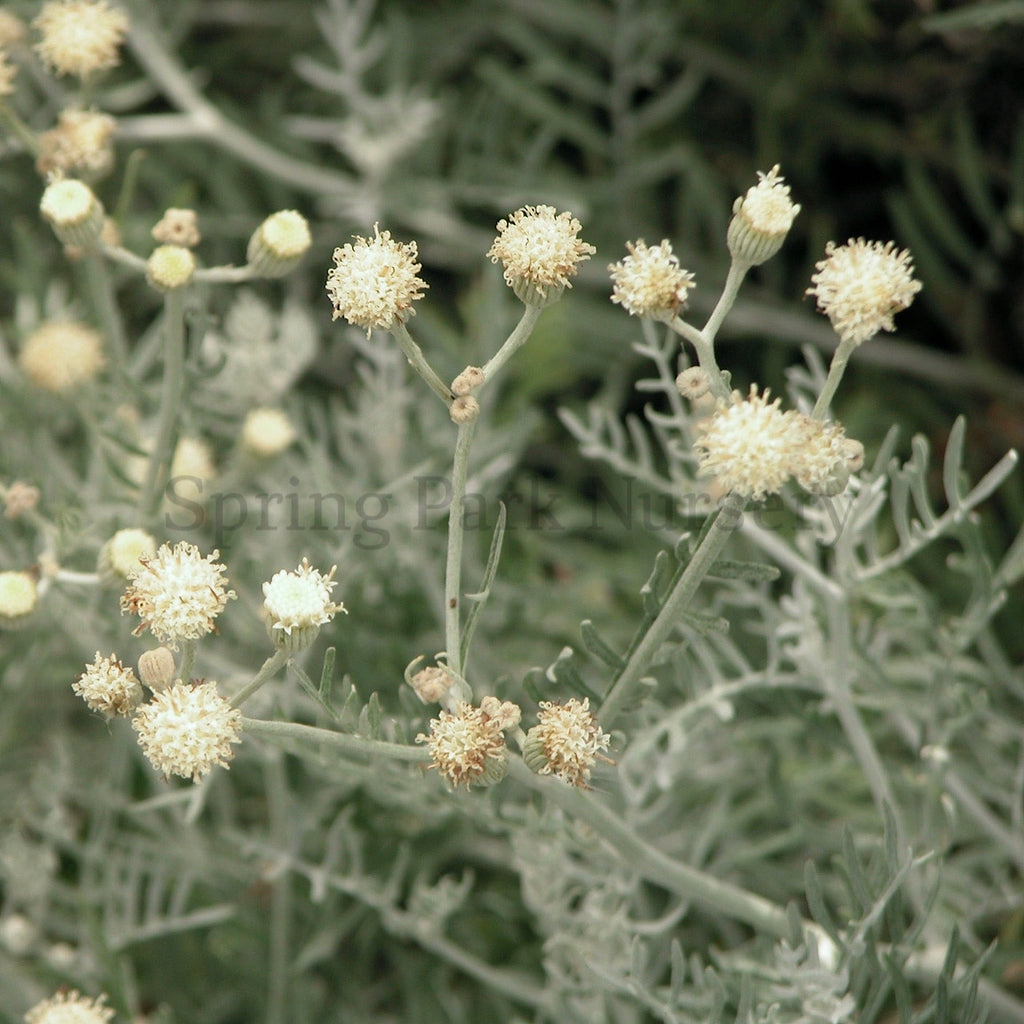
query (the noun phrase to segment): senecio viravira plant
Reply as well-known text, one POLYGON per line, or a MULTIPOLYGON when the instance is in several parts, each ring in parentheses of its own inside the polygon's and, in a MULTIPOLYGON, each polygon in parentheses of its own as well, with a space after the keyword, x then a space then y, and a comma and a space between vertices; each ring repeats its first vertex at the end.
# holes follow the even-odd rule
MULTIPOLYGON (((490 426, 502 373, 595 253, 575 215, 538 202, 506 215, 488 252, 522 309, 517 324, 490 356, 449 378, 413 336, 413 316, 428 291, 416 245, 374 224, 334 250, 326 297, 383 375, 413 371, 422 402, 386 411, 430 427, 451 462, 444 558, 422 590, 437 616, 434 647, 406 650, 406 635, 384 635, 350 664, 343 707, 332 694, 333 665, 359 615, 341 541, 303 535, 304 554, 271 562, 266 531, 215 548, 199 524, 190 540, 173 534, 166 500, 180 481, 211 481, 211 455, 195 428, 220 414, 237 438, 226 478, 251 491, 283 451, 330 467, 330 447, 287 396, 305 361, 253 331, 237 331, 221 360, 236 394, 258 378, 275 401, 245 409, 208 381, 191 318, 219 285, 258 287, 295 269, 313 242, 306 218, 294 209, 271 213, 253 232, 240 266, 205 266, 197 211, 170 207, 152 227, 152 250, 133 252, 96 192, 113 161, 111 117, 70 107, 51 130, 36 133, 4 109, 42 174, 40 212, 94 294, 97 326, 67 315, 34 323, 3 367, 5 403, 82 431, 103 457, 63 458, 55 441, 0 485, 4 508, 0 611, 4 642, 24 639, 25 693, 63 607, 85 606, 94 632, 70 636, 82 667, 59 687, 81 699, 68 732, 80 737, 96 715, 112 755, 94 805, 58 801, 0 847, 3 1018, 35 1024, 251 1019, 255 1008, 209 976, 221 968, 265 991, 266 1019, 835 1024, 1024 1021, 995 927, 1012 950, 1021 908, 1021 735, 1007 709, 1024 691, 992 625, 1007 589, 1024 574, 1024 542, 993 562, 976 509, 1014 469, 1011 452, 972 489, 963 473, 964 424, 953 426, 939 476, 945 504, 937 508, 925 441, 901 463, 894 430, 875 452, 848 434, 831 409, 848 364, 921 290, 909 252, 890 241, 829 242, 806 291, 837 336, 828 366, 810 350, 780 396, 755 382, 737 389, 715 343, 748 273, 778 253, 800 211, 776 165, 735 201, 725 243, 732 261, 718 301, 703 327, 687 317, 695 281, 668 241, 631 240, 610 266, 610 301, 635 320, 654 373, 638 385, 652 401, 628 429, 600 407, 562 418, 587 454, 672 502, 678 517, 654 529, 664 546, 648 578, 614 582, 639 594, 635 620, 613 637, 585 618, 579 644, 520 679, 480 669, 502 591, 503 509, 484 553, 465 515, 482 447, 500 448, 501 429, 490 426), (940 542, 970 586, 953 615, 915 578, 919 557, 940 542), (159 307, 159 329, 133 343, 116 314, 128 281, 159 307), (378 652, 399 649, 405 678, 380 678, 378 652), (87 528, 72 531, 63 517, 71 494, 98 496, 76 511, 87 528), (184 956, 178 991, 159 978, 184 956), (302 668, 329 641, 318 674, 302 668)), ((50 0, 34 24, 41 67, 88 86, 117 62, 128 18, 104 0, 50 0)), ((0 99, 13 96, 23 41, 14 18, 1 12, 0 99)), ((535 644, 527 599, 519 644, 535 644)))

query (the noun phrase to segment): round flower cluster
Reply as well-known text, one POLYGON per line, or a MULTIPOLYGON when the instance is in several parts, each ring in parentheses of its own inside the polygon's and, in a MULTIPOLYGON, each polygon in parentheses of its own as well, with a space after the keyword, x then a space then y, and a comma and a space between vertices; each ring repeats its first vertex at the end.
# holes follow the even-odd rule
POLYGON ((119 50, 128 28, 128 19, 122 11, 113 8, 104 0, 48 0, 33 23, 41 37, 35 48, 43 61, 58 73, 75 75, 82 78, 113 68, 119 63, 119 50))
POLYGON ((147 531, 137 528, 126 528, 117 531, 101 548, 97 561, 97 570, 105 582, 123 584, 128 579, 130 572, 138 567, 142 558, 152 558, 156 553, 156 541, 147 531))
POLYGON ((65 392, 94 378, 105 365, 101 336, 94 330, 75 321, 46 321, 27 338, 18 358, 19 365, 31 382, 43 390, 58 393, 65 392))
POLYGON ((276 647, 293 653, 308 647, 316 637, 321 626, 331 620, 336 613, 345 611, 344 605, 331 602, 331 592, 336 585, 333 579, 337 566, 333 566, 326 576, 310 566, 305 557, 295 571, 279 571, 263 587, 264 598, 263 615, 270 635, 276 647))
POLYGON ((400 243, 393 240, 389 231, 381 232, 376 224, 372 240, 357 236, 354 242, 335 249, 333 256, 335 267, 328 272, 326 289, 334 308, 332 319, 343 317, 351 324, 364 328, 369 336, 373 328, 391 329, 397 322, 403 322, 415 313, 412 303, 422 297, 422 291, 428 287, 417 275, 422 266, 417 260, 416 242, 400 243))
POLYGON ((179 681, 167 689, 156 693, 149 703, 140 708, 132 723, 144 753, 156 769, 167 775, 174 774, 197 782, 215 766, 227 767, 233 753, 230 745, 240 743, 241 713, 218 694, 215 682, 187 683, 179 681))
POLYGON ((178 641, 199 638, 213 631, 216 619, 229 600, 236 597, 235 591, 225 589, 224 566, 215 561, 219 554, 216 550, 204 558, 195 546, 183 541, 172 548, 164 543, 152 558, 141 558, 138 567, 131 570, 128 577, 131 584, 121 599, 122 613, 137 614, 142 620, 134 635, 148 628, 158 640, 175 649, 178 641))
POLYGON ((27 623, 37 604, 39 593, 35 577, 28 572, 17 570, 0 571, 0 627, 17 628, 27 623))
POLYGON ((102 995, 96 999, 90 999, 81 995, 76 989, 59 992, 31 1008, 25 1015, 25 1024, 107 1024, 114 1016, 113 1009, 105 1005, 106 996, 102 995))
POLYGON ((102 713, 109 718, 115 715, 129 716, 141 702, 143 698, 142 686, 132 669, 123 665, 114 655, 103 658, 97 650, 94 662, 86 666, 86 670, 72 685, 74 692, 82 698, 91 710, 102 713))
POLYGON ((897 250, 894 242, 868 242, 861 238, 850 240, 841 247, 830 241, 826 247, 826 258, 816 264, 816 272, 812 277, 812 287, 805 293, 816 297, 818 310, 828 316, 834 329, 843 341, 860 344, 883 330, 891 332, 895 329, 893 315, 907 308, 922 286, 913 276, 912 258, 909 250, 897 250))
POLYGON ((504 279, 521 301, 534 306, 543 306, 557 298, 566 287, 571 287, 570 278, 577 274, 577 266, 596 252, 595 248, 577 237, 582 225, 570 212, 557 213, 552 206, 524 207, 497 223, 498 235, 487 254, 493 263, 501 261, 504 267, 504 279))
POLYGON ((516 727, 520 719, 520 708, 509 702, 502 702, 494 697, 485 697, 478 708, 462 702, 454 712, 441 711, 438 718, 430 721, 430 735, 419 734, 415 741, 428 744, 432 759, 430 767, 436 769, 453 786, 490 786, 506 776, 510 756, 503 734, 505 730, 516 727))
POLYGON ((95 181, 110 172, 114 162, 113 139, 116 123, 109 115, 93 110, 66 109, 59 114, 57 126, 40 134, 36 168, 45 177, 63 175, 82 178, 87 181, 95 181))
POLYGON ((563 704, 541 701, 537 724, 528 731, 524 748, 524 759, 528 767, 540 774, 554 774, 570 785, 586 788, 592 768, 598 759, 609 760, 600 753, 608 748, 610 738, 601 728, 589 709, 589 699, 579 700, 572 698, 563 704))
POLYGON ((779 398, 769 402, 769 391, 759 394, 756 385, 752 385, 747 399, 733 391, 730 403, 721 402, 714 414, 698 426, 699 436, 695 442, 702 472, 714 475, 723 488, 754 500, 779 492, 788 479, 793 478, 811 493, 834 495, 844 488, 851 472, 862 464, 863 450, 859 443, 845 438, 842 427, 835 423, 822 423, 795 411, 782 411, 779 398))
POLYGON ((308 223, 305 217, 295 210, 283 210, 275 213, 265 219, 250 238, 247 249, 247 262, 253 271, 262 276, 271 278, 284 276, 294 268, 311 245, 312 239, 308 223))
POLYGON ((648 247, 641 239, 626 244, 629 255, 609 267, 614 285, 611 301, 620 305, 631 315, 671 321, 686 306, 688 290, 694 287, 693 274, 681 268, 668 239, 655 246, 648 247))

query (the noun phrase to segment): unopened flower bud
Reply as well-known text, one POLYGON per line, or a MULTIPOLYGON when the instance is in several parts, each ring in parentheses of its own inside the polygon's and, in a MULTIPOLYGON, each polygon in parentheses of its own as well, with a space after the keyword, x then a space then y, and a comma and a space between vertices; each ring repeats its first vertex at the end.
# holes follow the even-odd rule
POLYGON ((105 217, 102 205, 88 185, 73 178, 52 182, 44 191, 40 205, 40 212, 50 224, 59 240, 65 245, 89 248, 99 239, 103 229, 105 217))
POLYGON ((790 188, 779 174, 779 165, 775 165, 768 173, 758 172, 759 182, 734 202, 733 217, 727 230, 727 243, 734 260, 756 267, 765 262, 779 251, 801 207, 790 200, 790 188))
POLYGON ((0 571, 0 628, 9 629, 19 629, 28 623, 37 604, 38 596, 38 588, 34 575, 24 571, 0 571))
POLYGON ((191 281, 195 271, 195 258, 189 249, 178 245, 162 245, 153 251, 147 262, 146 276, 150 286, 161 292, 169 292, 185 286, 191 281))
POLYGON ((484 384, 485 376, 481 368, 473 366, 468 366, 452 381, 451 392, 458 397, 469 395, 484 384))
POLYGON ((682 397, 692 400, 699 399, 708 393, 710 387, 707 374, 700 366, 692 366, 681 372, 676 378, 676 387, 682 397))
POLYGON ((142 653, 138 661, 139 678, 154 693, 161 692, 167 689, 173 684, 177 677, 174 655, 168 648, 162 646, 142 653))
POLYGON ((251 237, 247 249, 247 261, 252 270, 263 277, 272 278, 284 276, 295 268, 311 244, 311 234, 305 217, 293 210, 285 210, 273 214, 263 221, 251 237))
POLYGON ((454 682, 454 678, 443 666, 435 665, 423 669, 411 676, 408 681, 420 700, 425 704, 438 703, 454 682))
POLYGON ((152 557, 156 553, 157 547, 155 539, 147 531, 137 528, 128 528, 117 531, 101 548, 97 560, 97 571, 103 582, 122 587, 127 580, 130 572, 140 567, 140 559, 152 557))
POLYGON ((471 423, 479 417, 480 407, 478 401, 470 395, 464 395, 454 399, 449 410, 451 420, 459 426, 471 423))
POLYGON ((151 232, 153 239, 159 243, 194 248, 201 240, 201 236, 198 226, 196 213, 193 209, 173 208, 168 208, 161 219, 153 228, 151 232))
POLYGON ((296 430, 288 417, 281 409, 271 408, 253 409, 246 417, 242 427, 241 444, 244 450, 262 459, 270 459, 284 451, 296 438, 296 430))

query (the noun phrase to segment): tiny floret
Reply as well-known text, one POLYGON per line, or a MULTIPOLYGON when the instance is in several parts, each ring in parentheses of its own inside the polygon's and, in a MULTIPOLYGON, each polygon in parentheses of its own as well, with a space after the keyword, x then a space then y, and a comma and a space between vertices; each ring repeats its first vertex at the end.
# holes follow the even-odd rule
POLYGON ((393 240, 389 231, 381 232, 376 224, 372 240, 357 236, 354 242, 335 249, 333 256, 335 266, 328 273, 326 289, 334 308, 332 319, 343 317, 351 324, 365 329, 368 335, 375 328, 389 330, 397 323, 403 323, 414 313, 413 302, 421 298, 427 284, 417 276, 421 267, 415 242, 400 243, 393 240))
POLYGON ((695 286, 692 274, 681 268, 669 240, 663 240, 659 245, 650 247, 642 239, 625 243, 629 255, 608 267, 614 284, 611 301, 620 305, 631 315, 660 320, 672 320, 685 307, 689 290, 695 286))
POLYGON ((126 15, 121 11, 111 7, 105 0, 48 0, 33 23, 41 38, 35 47, 43 61, 58 73, 75 75, 83 79, 116 66, 120 62, 119 50, 129 25, 126 15))
POLYGON ((721 402, 714 414, 698 426, 699 436, 694 445, 700 453, 701 472, 713 474, 725 489, 756 500, 777 492, 793 474, 794 460, 801 454, 806 438, 801 421, 796 413, 780 410, 780 399, 768 402, 769 392, 759 393, 753 384, 746 399, 734 391, 729 402, 721 402))
POLYGON ((801 207, 790 199, 790 188, 779 173, 779 165, 775 165, 768 173, 758 172, 759 182, 734 202, 733 216, 726 235, 731 256, 752 266, 760 265, 778 252, 801 207))
POLYGON ((142 701, 144 696, 141 684, 132 669, 123 665, 113 654, 109 657, 103 657, 97 650, 94 662, 88 665, 82 675, 72 685, 73 691, 82 698, 90 709, 103 714, 108 718, 118 715, 129 716, 142 701))
POLYGON ((277 572, 269 582, 263 584, 264 603, 263 614, 270 636, 278 648, 294 652, 305 648, 315 639, 321 626, 331 620, 336 613, 345 611, 344 606, 331 601, 331 592, 336 585, 333 578, 338 566, 333 566, 326 576, 311 566, 304 557, 297 570, 277 572))
POLYGON ((816 272, 812 277, 812 286, 806 294, 816 296, 818 310, 828 316, 834 329, 842 341, 859 345, 882 330, 892 332, 895 328, 893 316, 908 307, 922 286, 913 276, 912 257, 908 249, 898 250, 894 242, 868 242, 860 238, 850 240, 841 247, 830 241, 826 246, 826 258, 816 264, 816 272))
POLYGON ((146 273, 147 279, 151 286, 162 292, 169 292, 185 286, 192 280, 196 267, 195 258, 191 250, 181 245, 166 244, 157 247, 150 256, 147 262, 146 273))
POLYGON ((572 698, 563 704, 541 701, 538 716, 538 724, 528 731, 524 749, 524 759, 529 767, 540 774, 554 774, 570 785, 586 788, 589 781, 592 767, 598 759, 607 760, 600 752, 608 748, 610 738, 601 728, 589 709, 589 699, 579 700, 572 698))
POLYGON ((279 277, 291 272, 311 245, 311 234, 306 217, 294 210, 278 211, 266 218, 249 239, 247 251, 247 261, 252 270, 263 277, 279 277))
POLYGON ((72 990, 62 991, 32 1007, 24 1016, 25 1024, 107 1024, 114 1016, 114 1010, 105 1005, 106 995, 102 995, 94 1000, 81 995, 78 991, 72 990))
POLYGON ((235 591, 225 589, 224 566, 215 560, 220 554, 216 550, 204 558, 195 546, 187 542, 180 542, 172 548, 164 543, 152 558, 142 558, 138 567, 131 570, 128 577, 131 584, 121 599, 121 612, 139 615, 141 622, 133 634, 138 635, 148 628, 157 639, 176 650, 179 640, 198 639, 215 630, 215 620, 226 605, 227 601, 236 597, 235 591))
POLYGON ((11 628, 18 628, 28 621, 37 604, 38 596, 38 586, 33 575, 24 571, 13 570, 0 572, 0 627, 11 628))
POLYGON ((430 721, 430 735, 419 734, 415 741, 428 744, 432 759, 430 767, 437 769, 452 787, 488 786, 500 781, 507 773, 510 755, 503 734, 505 729, 514 727, 519 721, 518 708, 511 703, 485 699, 480 708, 461 702, 455 712, 440 711, 438 718, 430 721))
POLYGON ((93 245, 99 238, 103 230, 105 219, 104 208, 87 184, 75 179, 57 180, 46 187, 40 203, 40 212, 50 224, 59 240, 65 245, 86 248, 93 245))
POLYGON ((487 254, 493 263, 500 261, 504 267, 504 279, 520 300, 529 305, 544 306, 557 299, 566 287, 571 287, 570 277, 576 276, 578 265, 596 252, 595 248, 577 237, 582 225, 569 211, 556 214, 554 206, 524 206, 497 224, 498 235, 487 254))
POLYGON ((177 775, 197 782, 216 766, 226 767, 234 754, 231 746, 240 742, 241 713, 218 694, 215 682, 185 683, 180 681, 168 689, 158 693, 138 711, 132 724, 139 735, 139 742, 145 755, 156 769, 167 775, 177 775))
POLYGON ((194 210, 185 208, 167 208, 160 221, 153 227, 151 234, 156 243, 193 248, 202 240, 198 225, 197 215, 194 210))
POLYGON ((74 321, 48 321, 35 330, 26 340, 18 358, 19 365, 26 376, 37 388, 55 393, 64 393, 95 378, 105 364, 101 337, 95 330, 74 321))

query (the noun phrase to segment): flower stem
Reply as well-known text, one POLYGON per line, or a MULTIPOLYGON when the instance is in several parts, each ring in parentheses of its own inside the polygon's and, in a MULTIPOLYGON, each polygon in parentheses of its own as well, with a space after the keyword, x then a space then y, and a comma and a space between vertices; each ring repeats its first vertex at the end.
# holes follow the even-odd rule
POLYGON ((428 363, 420 348, 410 335, 404 323, 396 321, 389 331, 398 343, 410 364, 440 399, 450 406, 452 399, 452 395, 450 389, 428 363))
MULTIPOLYGON (((613 847, 633 871, 688 899, 693 899, 734 919, 743 921, 768 934, 787 939, 792 938, 792 929, 785 909, 757 895, 674 860, 642 840, 622 818, 585 791, 567 785, 558 780, 538 776, 529 770, 520 757, 510 759, 510 776, 540 792, 574 818, 587 823, 601 840, 613 847)), ((816 926, 805 922, 805 929, 817 933, 816 926)))
POLYGON ((277 650, 271 657, 266 660, 254 678, 237 692, 230 700, 231 707, 239 707, 263 686, 266 681, 273 676, 288 659, 288 653, 282 650, 277 650))
POLYGON ((381 756, 397 760, 422 763, 430 760, 430 752, 425 748, 376 740, 299 723, 271 720, 252 719, 243 717, 241 721, 243 730, 253 734, 265 736, 274 741, 296 742, 303 746, 316 747, 330 746, 342 753, 365 758, 381 756))
POLYGON ((464 504, 469 454, 475 428, 475 422, 459 425, 453 461, 452 482, 452 495, 449 514, 448 539, 445 579, 445 636, 447 664, 457 679, 461 677, 461 586, 465 509, 464 504))
POLYGON ((491 380, 529 337, 533 330, 542 311, 541 307, 526 305, 519 322, 499 349, 483 367, 485 384, 491 380))
POLYGON ((181 407, 184 384, 185 341, 184 322, 185 297, 184 289, 173 289, 164 296, 164 350, 163 354, 164 372, 157 433, 154 446, 148 462, 145 479, 139 495, 138 510, 141 519, 147 520, 156 515, 159 503, 163 472, 169 467, 174 440, 178 413, 181 407))
POLYGON ((824 420, 828 412, 831 401, 841 381, 852 352, 859 346, 859 342, 847 340, 841 340, 833 356, 825 383, 812 411, 811 418, 820 421, 824 420))
POLYGON ((745 499, 734 493, 730 493, 720 509, 706 535, 666 598, 659 613, 633 650, 626 664, 615 678, 596 716, 606 730, 622 710, 629 705, 639 688, 644 675, 657 652, 676 626, 681 614, 693 599, 699 586, 704 579, 732 533, 740 523, 745 499))

